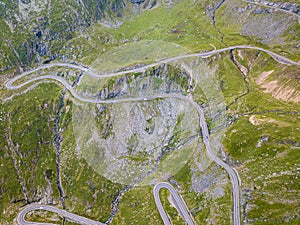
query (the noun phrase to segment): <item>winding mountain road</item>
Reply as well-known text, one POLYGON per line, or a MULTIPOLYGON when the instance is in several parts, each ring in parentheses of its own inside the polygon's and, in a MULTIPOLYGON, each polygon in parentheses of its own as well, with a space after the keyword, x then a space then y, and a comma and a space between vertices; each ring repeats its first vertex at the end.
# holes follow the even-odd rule
POLYGON ((174 57, 167 59, 162 60, 142 67, 129 70, 119 71, 121 72, 115 72, 103 74, 99 74, 90 68, 85 67, 78 65, 67 63, 55 63, 42 65, 35 69, 25 72, 20 75, 15 77, 7 82, 5 85, 8 89, 17 89, 20 87, 11 85, 16 81, 32 73, 36 72, 40 70, 47 69, 53 67, 66 67, 75 69, 80 70, 84 72, 91 77, 96 78, 106 78, 118 76, 130 73, 142 72, 149 68, 157 66, 164 63, 168 63, 182 59, 194 57, 199 57, 204 58, 209 57, 216 54, 236 49, 250 49, 262 51, 268 54, 275 60, 280 63, 288 65, 296 65, 300 66, 300 62, 296 62, 280 55, 271 51, 261 48, 254 46, 242 45, 237 46, 232 46, 220 49, 216 49, 212 51, 201 53, 188 54, 174 57))
MULTIPOLYGON (((84 72, 88 75, 95 78, 102 78, 118 76, 129 73, 142 72, 149 68, 156 66, 160 64, 191 57, 208 57, 228 50, 237 49, 252 49, 264 51, 280 63, 290 65, 300 65, 300 64, 270 51, 257 47, 240 45, 242 46, 234 46, 212 51, 210 52, 185 55, 175 57, 168 59, 142 67, 130 70, 113 73, 110 73, 101 75, 94 72, 88 68, 72 64, 64 63, 56 63, 44 65, 30 71, 22 73, 21 75, 10 80, 5 84, 6 88, 11 90, 18 89, 28 84, 38 80, 51 79, 58 81, 64 85, 71 93, 74 97, 83 102, 109 104, 126 102, 149 101, 156 99, 169 98, 176 98, 188 102, 195 107, 199 115, 199 121, 203 137, 203 141, 206 147, 206 150, 210 158, 216 163, 225 169, 229 175, 232 185, 233 201, 233 212, 234 216, 233 221, 234 225, 240 225, 239 187, 240 178, 238 176, 237 172, 219 158, 217 156, 213 151, 210 145, 209 138, 209 132, 202 108, 190 98, 179 94, 162 94, 150 96, 134 97, 119 99, 114 99, 102 100, 82 97, 61 77, 48 75, 37 77, 15 86, 13 84, 18 80, 25 76, 43 69, 59 66, 71 68, 80 70, 84 72)), ((31 211, 41 209, 53 212, 55 212, 71 221, 81 224, 104 224, 99 222, 90 220, 51 206, 29 205, 19 213, 17 220, 20 225, 42 224, 46 223, 36 223, 28 222, 24 219, 27 213, 31 211)), ((164 183, 159 183, 154 188, 154 193, 156 204, 165 224, 169 225, 170 222, 159 200, 159 195, 158 193, 161 188, 167 188, 176 202, 178 207, 178 210, 188 224, 195 224, 189 213, 187 208, 184 202, 171 185, 164 183)))
POLYGON ((56 224, 49 223, 29 222, 25 220, 26 215, 30 212, 32 211, 39 210, 43 210, 51 212, 56 213, 62 217, 66 218, 68 221, 77 223, 83 225, 104 225, 106 224, 97 221, 91 220, 87 218, 62 210, 52 206, 47 205, 31 204, 27 206, 18 214, 17 221, 19 225, 54 225, 56 224))
POLYGON ((180 195, 179 195, 171 184, 164 182, 162 182, 155 185, 153 191, 154 196, 156 205, 162 218, 165 225, 170 225, 172 224, 169 219, 163 208, 161 201, 160 202, 159 191, 163 188, 168 189, 179 213, 186 222, 189 225, 194 225, 196 224, 193 219, 184 201, 180 195))
MULTIPOLYGON (((25 220, 26 215, 32 211, 41 210, 52 212, 57 214, 62 217, 66 218, 68 221, 77 223, 83 225, 106 225, 106 224, 83 217, 52 206, 46 205, 34 204, 30 204, 25 207, 18 215, 17 220, 18 225, 56 225, 52 223, 33 222, 29 222, 25 220)), ((179 213, 187 223, 189 225, 194 225, 196 224, 193 219, 189 212, 188 208, 182 198, 177 192, 171 184, 164 182, 160 182, 155 185, 153 191, 154 196, 157 207, 165 225, 172 225, 168 217, 163 208, 159 195, 159 191, 163 188, 168 189, 174 202, 179 213)))
POLYGON ((170 98, 174 98, 189 102, 189 103, 195 107, 199 114, 200 120, 200 125, 202 129, 203 138, 204 144, 205 142, 207 152, 210 158, 225 169, 228 173, 230 177, 233 189, 232 188, 234 200, 234 225, 240 225, 240 218, 239 195, 239 185, 237 176, 234 170, 224 162, 216 156, 211 147, 209 141, 209 133, 207 124, 205 120, 204 113, 200 106, 190 98, 188 97, 176 94, 164 94, 149 96, 134 97, 121 99, 116 99, 102 100, 87 98, 78 95, 75 91, 63 78, 49 75, 47 76, 37 77, 30 81, 28 81, 16 87, 21 87, 35 80, 46 79, 53 79, 58 81, 62 83, 71 93, 74 97, 83 102, 105 104, 109 104, 127 102, 146 101, 150 101, 156 99, 170 98))

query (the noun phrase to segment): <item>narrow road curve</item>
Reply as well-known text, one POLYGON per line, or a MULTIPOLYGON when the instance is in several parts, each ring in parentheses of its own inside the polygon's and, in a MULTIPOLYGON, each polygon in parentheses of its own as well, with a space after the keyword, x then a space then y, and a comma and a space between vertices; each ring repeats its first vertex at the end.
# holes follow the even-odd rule
MULTIPOLYGON (((59 102, 57 106, 57 111, 56 116, 54 120, 54 128, 53 130, 54 134, 54 138, 53 143, 56 150, 56 165, 57 171, 56 169, 57 174, 57 178, 56 182, 59 193, 61 205, 64 210, 66 209, 65 204, 65 194, 62 182, 61 175, 61 149, 63 138, 62 132, 60 131, 61 127, 60 127, 62 111, 65 105, 65 95, 66 91, 64 89, 61 93, 61 94, 59 102)), ((63 222, 62 225, 65 225, 65 218, 63 218, 63 222)))
POLYGON ((51 212, 56 213, 62 217, 67 219, 68 221, 83 225, 104 225, 106 224, 97 221, 91 220, 87 218, 62 210, 52 206, 35 204, 31 204, 26 207, 18 214, 17 221, 19 225, 55 225, 57 224, 49 223, 48 223, 29 222, 25 220, 25 217, 29 212, 37 210, 43 210, 51 212))
MULTIPOLYGON (((47 211, 55 213, 71 222, 74 222, 83 225, 106 225, 106 223, 103 223, 86 218, 66 211, 52 206, 47 205, 33 204, 28 205, 18 214, 17 221, 19 225, 54 225, 56 224, 49 223, 29 222, 25 220, 26 215, 32 211, 41 210, 47 211)), ((194 225, 196 224, 191 216, 187 207, 184 201, 180 195, 176 191, 171 184, 165 182, 161 182, 156 184, 153 190, 156 205, 163 220, 165 225, 171 225, 167 215, 164 210, 160 200, 159 193, 160 189, 165 188, 169 190, 174 201, 177 209, 180 214, 187 223, 189 225, 194 225)))
POLYGON ((96 78, 104 78, 113 77, 130 73, 142 72, 149 68, 157 66, 164 63, 168 63, 174 61, 187 58, 196 57, 200 57, 205 58, 226 51, 237 49, 252 49, 262 51, 268 54, 275 60, 280 63, 288 65, 296 65, 300 66, 300 62, 296 62, 278 54, 268 50, 254 46, 241 45, 239 46, 232 46, 221 49, 217 49, 212 51, 202 53, 188 54, 174 57, 167 59, 162 60, 152 64, 130 70, 126 70, 122 71, 103 74, 99 74, 95 72, 90 68, 85 67, 68 63, 55 63, 43 65, 35 69, 25 72, 20 75, 15 77, 7 82, 5 86, 10 89, 16 89, 19 87, 14 88, 13 83, 18 80, 32 73, 36 72, 40 70, 47 69, 53 67, 66 67, 80 70, 84 72, 91 77, 96 78))
POLYGON ((165 212, 159 197, 159 191, 163 188, 167 189, 170 193, 178 211, 188 225, 194 225, 196 224, 191 216, 187 206, 181 196, 179 195, 171 184, 164 182, 162 182, 155 185, 153 191, 154 196, 156 205, 162 218, 165 225, 170 225, 172 224, 169 219, 169 218, 165 212))
POLYGON ((232 188, 234 201, 234 225, 240 225, 240 217, 239 194, 239 188, 238 179, 233 169, 215 155, 210 145, 209 138, 209 133, 207 124, 205 120, 204 113, 200 106, 190 98, 181 95, 175 94, 163 94, 151 96, 132 97, 130 98, 116 99, 102 100, 87 98, 81 96, 61 77, 47 75, 45 76, 37 77, 24 83, 17 86, 7 87, 14 89, 20 88, 27 84, 36 80, 47 79, 51 79, 56 80, 62 83, 71 93, 74 97, 83 102, 103 104, 110 104, 126 102, 146 101, 150 101, 155 99, 170 98, 174 98, 189 102, 192 106, 193 105, 198 112, 200 119, 200 125, 202 129, 203 138, 204 144, 205 142, 207 152, 210 158, 219 165, 225 169, 228 173, 232 184, 232 188))
MULTIPOLYGON (((190 98, 176 94, 162 94, 154 96, 131 97, 131 98, 103 100, 93 99, 83 97, 76 93, 72 86, 67 83, 62 77, 47 75, 34 78, 16 86, 13 85, 14 82, 31 73, 44 69, 56 66, 62 66, 77 69, 87 73, 87 75, 97 78, 113 77, 129 73, 141 72, 147 69, 160 64, 191 57, 206 57, 229 50, 236 49, 252 49, 264 51, 280 63, 290 65, 300 65, 300 64, 270 51, 257 47, 240 45, 242 46, 234 46, 212 51, 210 52, 179 56, 168 59, 136 69, 101 75, 95 73, 87 68, 84 67, 66 63, 56 63, 44 65, 33 70, 24 73, 8 81, 5 85, 7 89, 17 89, 37 80, 52 79, 61 82, 71 93, 77 99, 84 102, 106 104, 110 104, 126 102, 147 101, 164 98, 174 98, 189 102, 198 111, 200 119, 200 126, 202 130, 203 140, 205 144, 207 152, 210 158, 228 172, 232 184, 233 200, 234 198, 233 210, 234 216, 233 221, 234 225, 240 225, 239 187, 239 178, 236 172, 228 165, 220 159, 217 156, 213 151, 210 145, 209 138, 209 133, 207 124, 205 120, 204 113, 200 106, 190 98)), ((99 222, 93 221, 59 209, 50 206, 30 205, 20 212, 18 219, 18 223, 21 225, 37 224, 37 225, 45 223, 33 223, 25 221, 25 215, 32 210, 42 209, 57 213, 69 220, 71 220, 80 224, 104 224, 99 222)), ((162 208, 158 205, 160 212, 164 220, 165 214, 162 208)), ((178 211, 182 212, 181 210, 186 211, 183 208, 178 211)), ((156 189, 160 187, 162 186, 156 186, 156 189)))

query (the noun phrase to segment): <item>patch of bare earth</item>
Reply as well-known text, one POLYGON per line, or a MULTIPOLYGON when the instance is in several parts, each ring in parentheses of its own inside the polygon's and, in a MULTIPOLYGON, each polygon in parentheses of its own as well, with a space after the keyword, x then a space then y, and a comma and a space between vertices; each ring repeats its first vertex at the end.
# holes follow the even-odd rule
POLYGON ((261 118, 254 115, 253 115, 249 118, 249 122, 254 125, 256 126, 262 124, 268 123, 272 123, 278 125, 282 127, 287 127, 291 125, 290 123, 282 121, 279 121, 272 118, 266 118, 268 117, 261 118))
POLYGON ((273 70, 269 71, 266 71, 262 72, 258 78, 257 77, 256 83, 259 85, 263 84, 265 81, 269 76, 271 74, 275 71, 273 70))
POLYGON ((300 91, 295 89, 294 87, 288 85, 284 85, 280 84, 277 80, 267 81, 268 77, 275 71, 273 70, 269 71, 266 71, 262 72, 258 78, 256 79, 256 83, 265 90, 262 91, 265 93, 271 93, 274 98, 285 101, 290 102, 299 103, 300 101, 300 91))

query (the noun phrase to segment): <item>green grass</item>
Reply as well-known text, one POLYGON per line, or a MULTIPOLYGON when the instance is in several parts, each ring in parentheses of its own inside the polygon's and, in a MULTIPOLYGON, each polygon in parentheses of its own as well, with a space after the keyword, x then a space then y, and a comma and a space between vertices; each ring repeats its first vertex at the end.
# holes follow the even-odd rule
MULTIPOLYGON (((42 84, 37 87, 25 95, 15 97, 12 101, 1 107, 1 112, 10 113, 11 121, 12 140, 17 145, 20 155, 16 155, 18 161, 20 161, 19 168, 29 193, 29 200, 34 202, 39 201, 39 193, 43 193, 47 185, 44 176, 47 175, 50 181, 53 192, 51 195, 56 202, 59 203, 59 195, 56 183, 57 178, 56 171, 56 154, 53 145, 53 121, 56 115, 57 105, 60 87, 53 84, 42 84)), ((91 167, 82 159, 78 158, 75 152, 75 141, 73 136, 72 121, 72 102, 66 101, 65 106, 62 113, 60 125, 61 129, 66 131, 62 132, 63 139, 63 143, 61 151, 62 171, 62 181, 65 192, 66 209, 80 215, 104 222, 109 216, 111 212, 111 204, 121 186, 113 183, 107 180, 93 171, 91 167)), ((1 180, 3 180, 3 191, 1 194, 1 208, 7 212, 0 217, 0 221, 6 224, 11 222, 16 216, 20 208, 24 203, 21 188, 12 160, 9 156, 13 150, 8 148, 5 136, 7 133, 8 120, 1 117, 1 134, 1 148, 4 152, 1 151, 1 180)), ((48 213, 40 217, 33 213, 33 221, 48 221, 48 213)), ((61 207, 60 203, 57 207, 61 207)))
MULTIPOLYGON (((237 119, 227 130, 222 142, 225 150, 234 161, 242 180, 242 192, 249 207, 246 211, 241 211, 246 215, 245 219, 250 223, 257 224, 295 224, 299 223, 299 218, 295 214, 300 213, 297 209, 299 192, 297 185, 299 178, 299 171, 296 170, 299 165, 299 150, 297 144, 300 138, 298 130, 299 125, 299 114, 293 114, 293 112, 299 112, 299 105, 278 100, 271 96, 271 94, 265 94, 261 88, 256 84, 256 80, 263 71, 275 70, 268 79, 268 81, 277 80, 279 84, 290 85, 290 87, 297 88, 296 78, 297 74, 297 68, 284 66, 277 63, 264 53, 260 53, 246 50, 241 52, 241 57, 236 53, 236 58, 246 67, 251 69, 247 77, 250 93, 240 98, 237 102, 230 106, 228 114, 233 116, 238 115, 237 119), (257 125, 250 124, 249 118, 259 121, 257 125)), ((238 82, 238 73, 228 73, 236 69, 227 70, 231 67, 227 67, 224 73, 220 73, 217 77, 219 81, 225 80, 224 84, 232 84, 230 94, 242 87, 242 81, 238 82)), ((232 97, 226 93, 226 88, 222 89, 226 102, 232 101, 232 97)), ((230 66, 231 62, 226 61, 226 55, 224 60, 221 64, 230 66)))
MULTIPOLYGON (((250 51, 246 50, 248 51, 244 51, 244 55, 245 59, 243 60, 238 59, 243 63, 246 68, 252 68, 248 74, 247 79, 250 85, 249 88, 249 94, 239 99, 237 103, 232 105, 230 109, 237 113, 256 112, 261 112, 273 110, 295 111, 299 110, 299 105, 279 100, 273 97, 272 98, 272 93, 263 93, 264 89, 257 85, 256 81, 262 72, 274 70, 274 71, 269 77, 266 81, 272 81, 276 80, 279 86, 285 86, 293 89, 298 90, 297 67, 293 66, 289 66, 289 67, 279 64, 270 57, 264 53, 260 52, 250 51), (248 63, 244 62, 249 59, 248 63)), ((228 73, 227 78, 229 83, 236 82, 233 76, 228 73)))
MULTIPOLYGON (((40 70, 36 72, 31 73, 19 79, 15 82, 12 84, 15 86, 25 83, 27 81, 34 79, 34 78, 48 75, 53 76, 61 77, 66 80, 68 84, 72 85, 73 81, 74 82, 81 72, 80 70, 70 69, 72 68, 58 67, 50 67, 52 68, 48 68, 40 70)), ((35 82, 29 84, 31 84, 31 85, 35 82)))
POLYGON ((108 81, 111 80, 111 81, 114 79, 110 78, 105 78, 101 79, 93 78, 85 74, 81 77, 80 83, 75 87, 75 90, 79 93, 83 93, 96 94, 105 86, 107 86, 108 81))
MULTIPOLYGON (((180 192, 189 209, 195 220, 197 224, 202 224, 207 222, 207 220, 213 220, 217 222, 217 224, 228 224, 231 216, 230 215, 232 205, 231 192, 231 185, 228 178, 225 184, 219 185, 218 186, 224 188, 224 196, 214 199, 211 193, 217 185, 212 184, 209 189, 201 193, 198 193, 191 189, 192 181, 192 172, 190 167, 192 166, 191 162, 187 163, 178 173, 174 175, 174 179, 179 183, 180 188, 180 192)), ((211 170, 214 166, 208 168, 201 173, 206 173, 210 174, 212 172, 211 170)), ((220 168, 217 173, 218 175, 222 174, 220 168)))
POLYGON ((85 74, 81 79, 79 84, 75 88, 76 91, 82 95, 95 96, 102 92, 106 98, 110 94, 120 91, 119 93, 122 97, 127 96, 131 96, 150 95, 154 93, 171 92, 176 92, 180 91, 186 95, 189 88, 190 79, 187 74, 183 71, 177 66, 167 65, 163 65, 154 67, 149 69, 143 73, 130 73, 126 75, 121 75, 111 78, 106 78, 100 79, 96 78, 92 78, 85 74), (146 87, 143 86, 147 83, 146 87))
POLYGON ((94 220, 105 222, 111 214, 111 204, 118 192, 123 187, 120 185, 112 182, 100 175, 81 157, 81 153, 76 152, 76 142, 73 131, 73 118, 72 116, 74 104, 70 101, 66 101, 65 107, 62 113, 61 122, 60 126, 66 130, 62 133, 63 139, 61 150, 62 174, 62 181, 66 197, 65 200, 67 210, 72 210, 73 213, 87 217, 94 220))
POLYGON ((62 54, 67 57, 71 59, 76 60, 77 63, 81 63, 85 65, 91 65, 97 57, 98 51, 93 44, 91 44, 87 37, 86 37, 80 33, 79 32, 78 36, 65 43, 64 44, 64 48, 59 52, 62 54))
MULTIPOLYGON (((198 2, 194 3, 190 1, 183 1, 172 7, 162 5, 154 10, 149 10, 144 12, 132 19, 126 20, 118 29, 108 28, 99 25, 95 25, 92 30, 89 30, 89 37, 90 35, 92 45, 95 46, 98 50, 100 58, 105 56, 109 51, 115 47, 124 45, 123 42, 130 42, 126 45, 135 46, 139 46, 138 42, 136 43, 131 43, 133 38, 140 40, 141 43, 148 43, 153 42, 154 49, 159 50, 159 47, 163 47, 162 52, 156 51, 145 51, 148 47, 142 49, 140 53, 136 52, 139 55, 143 62, 147 61, 142 53, 148 52, 150 56, 154 53, 154 57, 149 57, 149 59, 158 59, 163 57, 172 55, 189 51, 194 52, 202 50, 212 49, 211 44, 217 47, 221 47, 223 46, 220 40, 220 34, 216 31, 211 23, 204 14, 198 13, 205 11, 205 6, 198 2), (175 48, 171 46, 179 45, 181 50, 180 52, 175 48), (155 46, 155 44, 161 45, 163 46, 155 46), (164 52, 164 50, 168 50, 170 52, 164 52)), ((137 60, 126 63, 130 65, 137 60)), ((118 60, 124 60, 120 56, 118 60)), ((116 59, 115 55, 112 59, 116 59)))
POLYGON ((165 211, 171 219, 172 224, 185 224, 185 222, 183 218, 180 215, 177 210, 174 206, 170 201, 171 197, 169 191, 166 189, 161 189, 160 192, 160 198, 165 211))
POLYGON ((33 212, 35 213, 29 214, 26 217, 27 222, 28 221, 34 222, 51 223, 49 222, 58 224, 61 223, 62 223, 62 218, 57 215, 57 214, 42 210, 37 210, 33 212))
POLYGON ((109 71, 118 69, 141 63, 141 64, 145 64, 158 61, 164 58, 170 58, 175 56, 182 55, 188 52, 188 50, 178 45, 176 45, 170 42, 160 41, 158 40, 154 41, 148 40, 125 44, 113 49, 99 56, 95 61, 92 66, 93 69, 100 72, 105 71, 109 71))
MULTIPOLYGON (((299 105, 276 100, 269 94, 265 94, 255 82, 261 72, 275 70, 268 81, 277 79, 280 84, 299 89, 298 76, 298 67, 288 67, 279 65, 266 54, 246 50, 243 59, 237 56, 239 61, 245 66, 251 69, 247 79, 250 83, 250 93, 229 107, 228 116, 239 116, 233 125, 229 127, 223 140, 224 148, 233 160, 242 178, 242 194, 251 207, 246 212, 246 219, 253 220, 253 224, 299 224, 299 204, 299 150, 296 143, 300 141, 299 130, 299 114, 288 114, 288 112, 299 111, 299 105), (255 126, 248 121, 252 113, 261 124, 255 126)), ((139 64, 147 64, 161 59, 186 53, 212 49, 211 44, 218 48, 225 47, 221 40, 221 34, 215 30, 208 17, 203 13, 210 2, 181 1, 178 5, 170 7, 165 5, 141 13, 131 20, 126 20, 118 29, 106 28, 98 24, 88 28, 87 35, 60 29, 72 23, 72 15, 68 15, 63 22, 59 22, 61 14, 58 8, 49 15, 54 22, 47 28, 60 35, 49 43, 51 55, 58 52, 72 60, 89 65, 93 64, 94 68, 99 71, 114 70, 139 64), (133 43, 133 38, 140 40, 133 43), (66 44, 65 39, 71 39, 66 44)), ((52 84, 43 84, 27 93, 1 105, 1 112, 11 116, 11 122, 1 115, 0 128, 1 169, 0 182, 1 186, 0 207, 4 213, 0 218, 0 223, 11 224, 24 200, 16 170, 9 154, 15 154, 7 146, 6 136, 9 122, 11 129, 13 142, 18 145, 21 174, 29 190, 29 198, 35 202, 47 185, 43 174, 48 174, 54 192, 51 196, 59 203, 59 197, 56 185, 56 158, 53 146, 53 121, 56 114, 60 88, 52 84)), ((93 170, 77 151, 72 124, 73 104, 68 100, 63 110, 60 124, 63 137, 62 154, 62 180, 66 196, 66 209, 80 215, 104 222, 111 214, 111 203, 122 186, 111 182, 93 170)), ((217 174, 213 174, 213 165, 202 172, 205 174, 224 175, 225 184, 212 184, 206 192, 197 193, 191 189, 193 172, 193 161, 183 161, 195 150, 195 142, 180 150, 180 156, 164 157, 165 167, 160 167, 161 171, 178 166, 184 166, 175 174, 169 174, 180 184, 178 190, 182 195, 197 222, 204 225, 208 219, 213 219, 216 224, 229 224, 232 208, 231 185, 224 171, 217 167, 217 174), (212 193, 218 185, 224 189, 224 196, 213 200, 212 193)), ((243 24, 235 22, 244 19, 243 15, 235 17, 224 5, 216 12, 217 28, 225 34, 224 41, 227 45, 252 44, 272 50, 299 61, 297 45, 299 34, 299 24, 294 24, 281 35, 286 44, 262 44, 260 39, 241 35, 243 24)), ((161 220, 153 199, 152 186, 133 188, 122 196, 119 211, 111 224, 162 224, 161 220)), ((203 74, 215 75, 221 96, 228 105, 247 90, 242 76, 230 59, 227 52, 213 59, 203 60, 210 69, 217 65, 216 74, 202 69, 203 74)), ((24 28, 18 27, 15 34, 11 33, 5 22, 1 18, 0 22, 2 34, 0 41, 1 54, 0 67, 24 63, 33 66, 34 55, 28 56, 25 46, 31 46, 31 34, 26 33, 26 29, 31 29, 29 20, 24 28), (13 52, 12 46, 17 49, 20 58, 13 52)), ((135 96, 142 94, 139 90, 147 80, 150 84, 149 89, 157 94, 163 86, 169 85, 187 95, 190 81, 188 77, 184 77, 179 68, 171 66, 165 66, 169 73, 158 76, 153 73, 159 68, 152 68, 144 74, 139 73, 123 76, 128 85, 129 94, 135 96)), ((80 93, 93 95, 104 89, 112 90, 120 88, 117 84, 118 78, 99 80, 84 76, 76 89, 80 93)), ((195 101, 209 103, 212 96, 204 96, 205 86, 197 82, 193 95, 195 101)), ((167 201, 168 192, 162 191, 162 199, 175 224, 181 224, 182 220, 167 201)), ((99 129, 104 130, 107 119, 104 112, 97 119, 99 129)), ((176 133, 169 145, 176 148, 176 143, 186 132, 176 133)), ((70 70, 56 68, 50 71, 44 71, 40 74, 63 72, 67 74, 70 70)), ((49 214, 40 217, 34 214, 33 220, 46 221, 49 214)), ((8 96, 16 92, 2 89, 1 96, 8 96)), ((142 162, 143 156, 130 157, 137 162, 142 162)), ((75 77, 70 74, 65 76, 71 84, 75 77)), ((134 146, 136 140, 128 140, 134 146)), ((211 125, 214 120, 208 119, 211 125)), ((178 117, 178 124, 182 123, 178 117)), ((247 19, 256 17, 252 15, 247 19)), ((21 82, 31 77, 26 77, 21 82)))
MULTIPOLYGON (((254 72, 250 71, 251 81, 256 84, 256 81, 263 72, 265 72, 272 71, 272 72, 263 83, 264 84, 269 82, 273 82, 275 81, 279 89, 280 87, 283 88, 290 90, 299 91, 299 73, 298 75, 299 67, 297 66, 287 66, 280 64, 276 63, 272 58, 264 53, 260 53, 256 59, 255 62, 252 67, 254 72)), ((296 91, 289 96, 294 99, 296 99, 298 94, 296 91)), ((288 95, 287 91, 285 95, 288 95)), ((268 94, 266 95, 270 95, 272 94, 268 94)))
POLYGON ((116 215, 112 222, 113 225, 134 224, 138 225, 141 224, 162 224, 162 221, 154 201, 153 192, 152 187, 148 186, 141 187, 136 187, 125 193, 121 200, 119 207, 119 211, 116 215))
POLYGON ((55 115, 55 107, 59 92, 59 88, 53 85, 40 85, 36 88, 25 95, 16 97, 11 101, 5 104, 0 111, 4 111, 6 116, 2 117, 1 124, 5 128, 1 130, 1 149, 3 149, 1 157, 1 180, 3 179, 1 198, 1 207, 6 213, 1 215, 0 220, 4 223, 11 223, 16 216, 19 208, 25 203, 16 169, 13 165, 13 160, 11 156, 16 157, 16 165, 28 191, 28 200, 31 202, 39 201, 40 197, 40 193, 43 193, 47 185, 44 174, 48 171, 54 171, 48 178, 54 191, 51 195, 54 199, 58 199, 58 192, 56 188, 56 158, 54 149, 52 144, 53 136, 53 119, 55 115), (7 141, 10 135, 14 146, 10 145, 7 141))
POLYGON ((261 119, 260 125, 256 126, 250 123, 249 120, 250 116, 245 116, 241 118, 231 127, 226 136, 226 142, 230 140, 231 144, 226 147, 232 156, 239 161, 244 162, 248 159, 252 159, 261 156, 262 153, 267 154, 267 153, 271 156, 273 156, 284 150, 284 146, 277 146, 280 148, 275 151, 272 145, 277 145, 276 142, 286 139, 296 142, 299 135, 297 135, 295 128, 299 125, 299 121, 298 116, 289 115, 283 114, 280 117, 280 113, 276 114, 272 113, 265 113, 262 115, 254 115, 256 119, 261 119), (267 144, 260 148, 255 147, 262 136, 266 136, 270 137, 269 143, 274 143, 269 146, 267 144))
POLYGON ((237 98, 242 95, 247 91, 245 82, 242 74, 241 73, 231 60, 228 53, 223 53, 221 58, 216 62, 218 66, 218 68, 216 72, 216 80, 217 78, 219 84, 219 88, 223 95, 227 105, 233 102, 237 98))
POLYGON ((244 13, 239 13, 236 8, 245 9, 248 4, 244 2, 235 0, 231 0, 224 3, 216 13, 215 19, 217 28, 224 34, 224 41, 228 46, 245 44, 258 46, 278 53, 296 61, 300 60, 299 54, 297 54, 299 41, 299 24, 297 20, 287 19, 287 14, 279 11, 271 13, 254 14, 250 13, 252 9, 247 9, 244 13), (274 37, 264 38, 268 41, 266 42, 257 36, 253 35, 245 35, 245 31, 252 32, 259 27, 259 33, 262 34, 267 30, 269 26, 264 30, 260 25, 271 19, 273 23, 278 23, 278 26, 272 29, 276 29, 285 21, 289 21, 288 25, 281 25, 281 26, 286 26, 286 30, 282 32, 278 30, 273 32, 277 33, 274 37))

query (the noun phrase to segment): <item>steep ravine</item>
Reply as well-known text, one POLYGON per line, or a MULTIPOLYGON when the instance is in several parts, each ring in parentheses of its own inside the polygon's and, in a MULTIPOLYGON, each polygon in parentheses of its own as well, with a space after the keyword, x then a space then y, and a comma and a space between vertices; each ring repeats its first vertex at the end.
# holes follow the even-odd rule
POLYGON ((210 18, 211 18, 214 29, 221 35, 221 42, 226 46, 227 46, 225 42, 224 43, 224 38, 225 34, 217 27, 216 23, 215 14, 218 9, 223 5, 226 0, 222 0, 219 2, 215 3, 211 6, 208 6, 206 9, 210 18))
MULTIPOLYGON (((57 106, 58 107, 56 117, 54 123, 54 146, 56 150, 57 171, 57 187, 59 191, 61 205, 64 210, 66 209, 65 204, 65 194, 62 183, 61 178, 61 147, 63 138, 60 127, 61 117, 62 111, 64 107, 65 90, 63 90, 61 94, 60 100, 57 106)), ((63 225, 65 224, 65 218, 63 218, 63 225)))
POLYGON ((232 102, 226 106, 227 109, 232 105, 235 103, 237 103, 239 99, 249 94, 250 90, 249 88, 249 84, 247 76, 248 72, 249 72, 247 68, 246 68, 241 64, 237 61, 233 53, 234 50, 230 50, 230 58, 234 64, 243 76, 243 79, 246 86, 246 88, 245 92, 235 98, 233 102, 232 102))
POLYGON ((202 134, 199 134, 188 137, 189 138, 179 140, 177 145, 175 147, 171 148, 165 147, 165 144, 171 141, 172 140, 166 140, 159 146, 163 149, 161 154, 158 158, 155 163, 155 165, 152 170, 151 170, 146 174, 139 178, 134 184, 125 186, 119 191, 114 200, 112 203, 112 211, 110 216, 105 223, 106 224, 110 224, 113 219, 118 212, 119 210, 119 206, 122 195, 126 192, 127 192, 134 187, 134 186, 143 181, 143 179, 155 172, 161 159, 162 159, 164 155, 170 152, 180 148, 188 144, 193 140, 201 135, 202 134))
POLYGON ((24 198, 26 204, 30 204, 30 202, 28 190, 24 179, 21 173, 19 162, 17 159, 18 149, 18 143, 14 144, 12 140, 12 134, 10 125, 11 123, 11 118, 9 114, 7 117, 8 121, 7 126, 7 130, 5 136, 8 146, 8 151, 7 151, 13 162, 14 167, 17 172, 18 178, 24 198))

